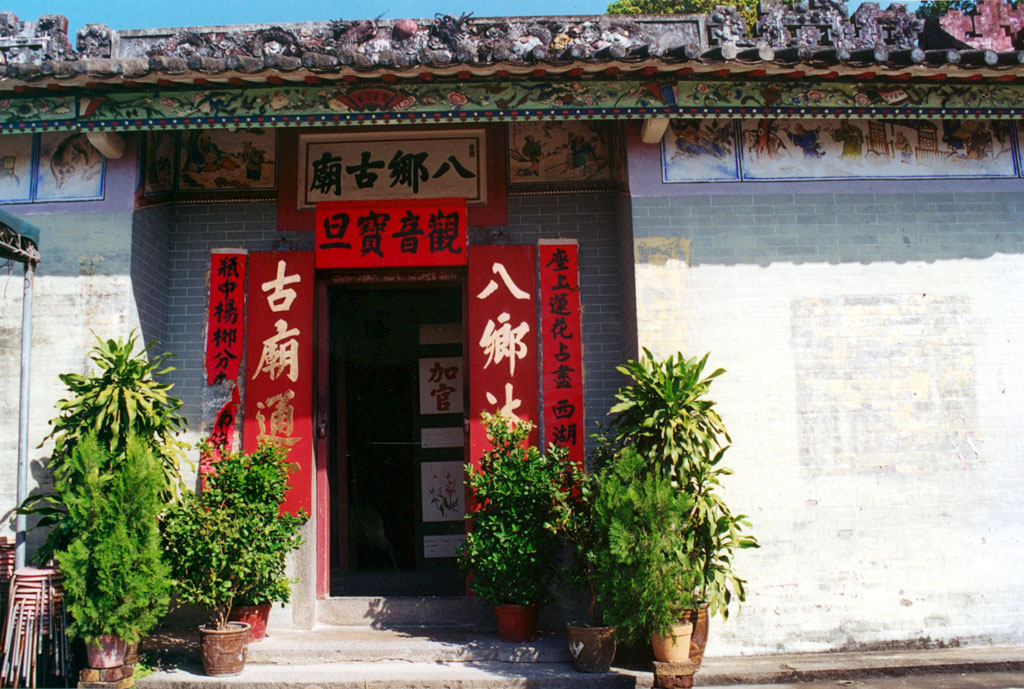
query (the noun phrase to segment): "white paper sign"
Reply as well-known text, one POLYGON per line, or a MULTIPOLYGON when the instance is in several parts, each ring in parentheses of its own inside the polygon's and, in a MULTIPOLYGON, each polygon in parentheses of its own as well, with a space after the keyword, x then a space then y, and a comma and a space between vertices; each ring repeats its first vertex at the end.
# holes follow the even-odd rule
POLYGON ((464 468, 460 461, 446 461, 444 462, 425 462, 421 464, 422 518, 424 522, 462 521, 465 515, 465 501, 464 468))
POLYGON ((424 449, 430 449, 454 447, 464 447, 465 431, 460 425, 456 427, 432 428, 427 428, 421 429, 421 447, 424 449))
POLYGON ((455 557, 457 554, 457 550, 465 540, 465 534, 457 535, 446 535, 424 536, 424 558, 442 558, 455 557))
POLYGON ((463 412, 463 363, 461 357, 435 357, 419 359, 420 415, 459 413, 463 412))

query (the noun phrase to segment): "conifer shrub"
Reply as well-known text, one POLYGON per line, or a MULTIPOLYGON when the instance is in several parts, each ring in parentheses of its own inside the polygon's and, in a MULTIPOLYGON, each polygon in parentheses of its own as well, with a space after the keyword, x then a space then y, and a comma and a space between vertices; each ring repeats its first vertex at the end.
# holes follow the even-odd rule
POLYGON ((66 548, 55 554, 64 578, 69 634, 90 644, 98 637, 113 634, 132 644, 151 630, 167 610, 169 599, 168 569, 163 560, 157 517, 163 508, 161 497, 163 474, 160 463, 146 445, 131 434, 126 438, 121 458, 112 458, 108 449, 89 432, 80 438, 55 475, 55 489, 66 510, 62 519, 70 535, 66 548))

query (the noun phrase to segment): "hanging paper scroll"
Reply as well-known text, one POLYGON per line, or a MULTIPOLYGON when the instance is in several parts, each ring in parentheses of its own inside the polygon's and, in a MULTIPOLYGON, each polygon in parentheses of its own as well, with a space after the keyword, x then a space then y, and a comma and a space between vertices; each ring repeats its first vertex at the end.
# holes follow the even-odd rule
MULTIPOLYGON (((538 422, 535 249, 532 245, 503 245, 499 246, 471 246, 468 275, 469 311, 469 341, 468 374, 470 381, 470 461, 477 467, 482 454, 490 447, 480 416, 481 412, 500 413, 508 417, 538 422)), ((529 439, 530 444, 536 444, 538 436, 535 428, 529 439)))
POLYGON ((289 478, 290 489, 281 508, 283 512, 311 511, 314 442, 312 416, 313 370, 314 257, 312 252, 270 252, 252 254, 249 267, 248 332, 244 433, 243 446, 246 452, 254 450, 262 440, 275 442, 288 449, 288 459, 297 466, 289 478))
POLYGON ((568 448, 568 459, 583 467, 585 431, 583 397, 582 342, 578 263, 578 247, 575 242, 546 243, 542 240, 539 249, 542 355, 542 384, 545 445, 552 443, 568 448))
POLYGON ((243 352, 244 334, 244 301, 247 254, 246 250, 230 249, 216 249, 212 251, 209 284, 209 306, 206 351, 207 385, 222 379, 236 380, 243 352))

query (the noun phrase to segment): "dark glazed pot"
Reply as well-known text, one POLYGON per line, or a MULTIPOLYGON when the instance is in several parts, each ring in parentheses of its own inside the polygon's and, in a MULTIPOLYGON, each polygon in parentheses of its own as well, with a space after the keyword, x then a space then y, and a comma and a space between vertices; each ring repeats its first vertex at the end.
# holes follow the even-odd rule
POLYGON ((615 655, 616 647, 613 628, 585 625, 568 624, 567 629, 569 648, 576 670, 585 673, 601 673, 608 672, 615 655))
POLYGON ((242 622, 229 622, 226 630, 209 629, 205 626, 200 628, 201 636, 201 654, 204 671, 211 676, 229 676, 241 673, 245 665, 250 624, 242 622))
POLYGON ((693 630, 690 643, 689 660, 693 665, 695 671, 700 668, 703 656, 707 645, 709 624, 708 609, 708 604, 703 604, 697 609, 690 611, 685 619, 693 625, 693 630))

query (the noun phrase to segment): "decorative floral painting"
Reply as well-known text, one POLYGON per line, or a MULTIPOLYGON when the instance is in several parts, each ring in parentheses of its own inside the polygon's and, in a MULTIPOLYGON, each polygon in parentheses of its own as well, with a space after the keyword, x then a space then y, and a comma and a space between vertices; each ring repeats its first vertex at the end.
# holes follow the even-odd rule
POLYGON ((91 144, 84 133, 54 132, 40 134, 35 200, 71 200, 98 199, 103 197, 103 183, 105 159, 91 144))
POLYGON ((741 128, 741 169, 744 180, 778 180, 864 178, 1011 177, 1017 175, 1009 125, 998 121, 968 120, 911 120, 895 121, 873 120, 782 120, 760 119, 743 121, 741 128))
POLYGON ((608 184, 611 178, 611 170, 609 162, 607 129, 600 123, 569 121, 539 121, 535 122, 514 122, 509 125, 509 184, 513 186, 531 184, 601 183, 608 184))
POLYGON ((31 200, 33 135, 29 134, 0 135, 0 202, 10 202, 27 201, 31 200))
POLYGON ((670 121, 670 125, 662 140, 663 181, 667 182, 739 180, 739 166, 735 140, 735 128, 732 120, 700 119, 675 119, 670 121))
POLYGON ((146 136, 145 165, 143 183, 143 195, 164 193, 173 191, 174 187, 175 157, 176 143, 178 134, 174 132, 148 132, 146 136))
POLYGON ((447 461, 443 462, 427 462, 421 463, 422 516, 423 522, 436 522, 463 521, 465 513, 464 465, 459 461, 447 461))
POLYGON ((178 191, 216 191, 273 189, 276 185, 276 162, 275 131, 271 129, 245 129, 236 131, 222 130, 191 130, 182 133, 178 166, 178 191))

